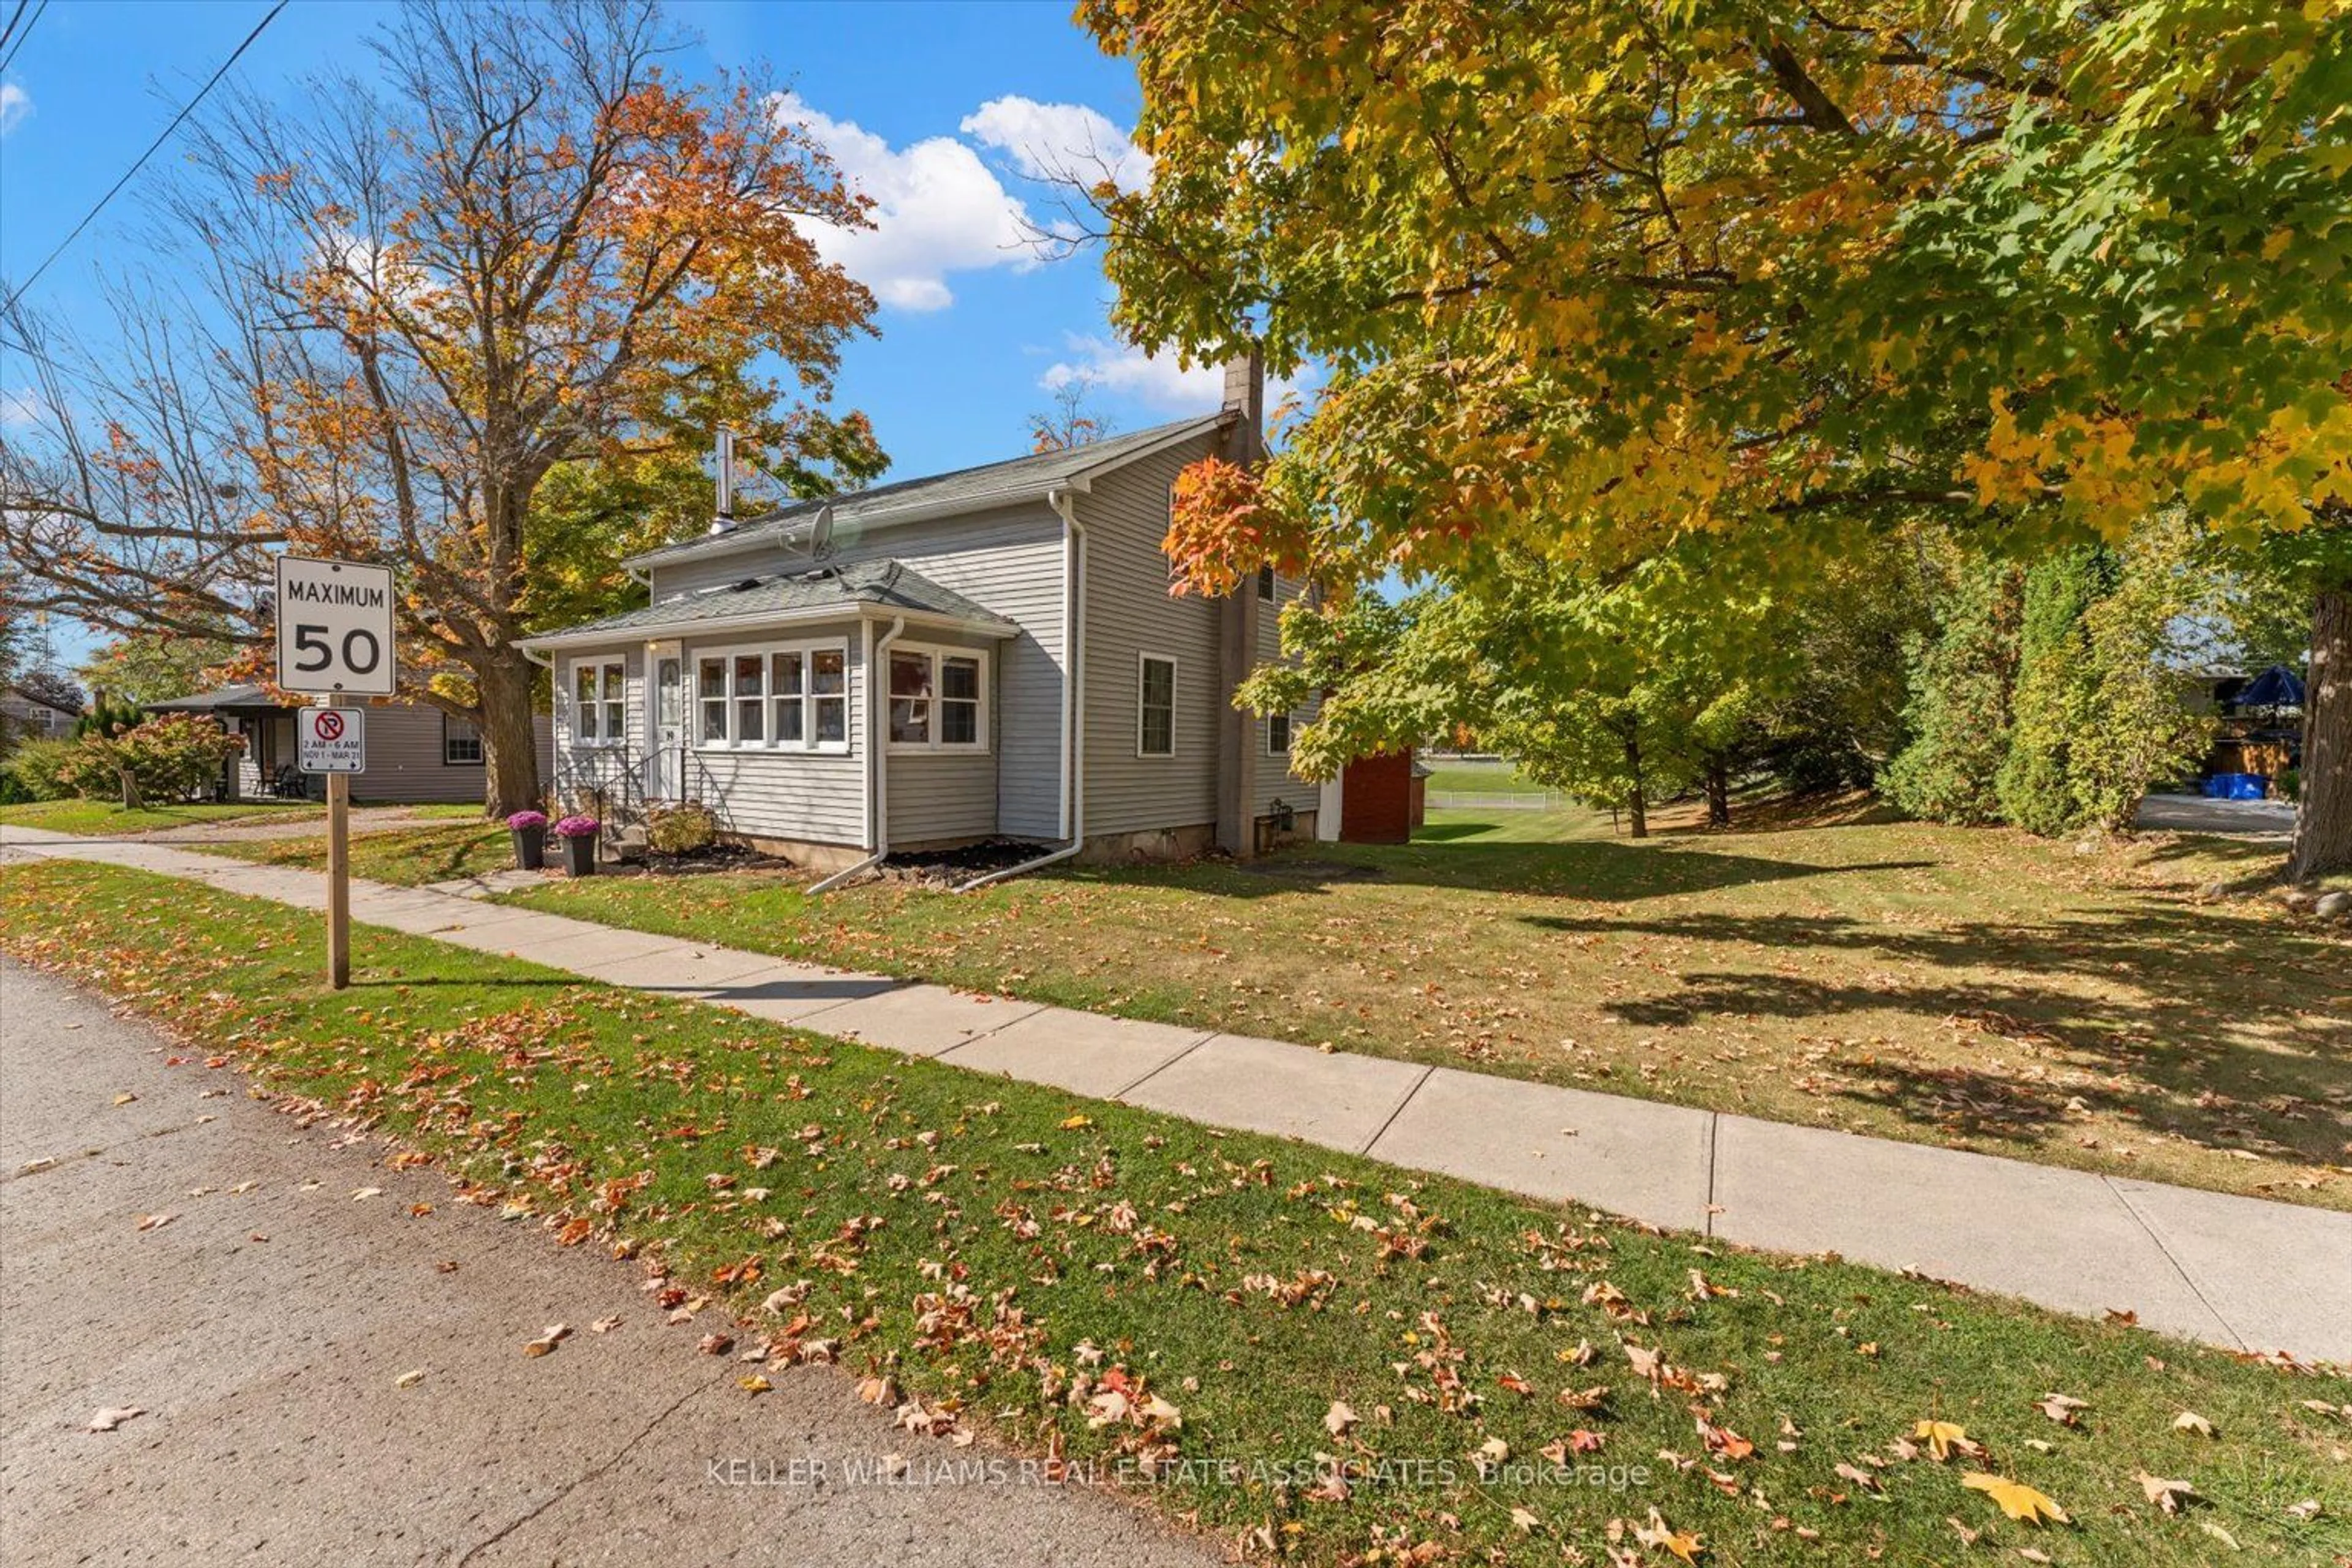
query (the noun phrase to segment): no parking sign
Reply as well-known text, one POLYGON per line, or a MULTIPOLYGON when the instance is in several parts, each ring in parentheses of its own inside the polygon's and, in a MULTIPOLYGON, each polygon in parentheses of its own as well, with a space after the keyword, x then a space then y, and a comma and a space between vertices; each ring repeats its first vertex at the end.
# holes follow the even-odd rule
POLYGON ((363 709, 307 708, 298 710, 298 761, 301 772, 319 773, 359 773, 364 772, 363 709))

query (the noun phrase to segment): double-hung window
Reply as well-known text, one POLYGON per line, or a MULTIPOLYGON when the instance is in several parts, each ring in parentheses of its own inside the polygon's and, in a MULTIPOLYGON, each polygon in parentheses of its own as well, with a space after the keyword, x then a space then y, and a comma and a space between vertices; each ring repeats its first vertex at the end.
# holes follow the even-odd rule
POLYGON ((1174 753, 1174 725, 1177 661, 1172 658, 1145 654, 1139 655, 1138 721, 1137 752, 1140 757, 1172 757, 1174 753))
POLYGON ((843 643, 780 645, 700 651, 695 659, 696 731, 698 744, 704 749, 830 751, 848 750, 846 648, 843 643))
POLYGON ((572 667, 573 741, 580 745, 617 746, 625 741, 625 663, 620 658, 575 660, 572 667))
POLYGON ((894 749, 984 751, 987 744, 987 655, 977 651, 895 645, 888 655, 888 736, 894 749))
POLYGON ((442 715, 445 766, 481 766, 485 760, 481 732, 472 722, 446 714, 442 715))
POLYGON ((1265 750, 1269 756, 1287 755, 1291 745, 1292 716, 1287 713, 1269 714, 1265 721, 1265 750))

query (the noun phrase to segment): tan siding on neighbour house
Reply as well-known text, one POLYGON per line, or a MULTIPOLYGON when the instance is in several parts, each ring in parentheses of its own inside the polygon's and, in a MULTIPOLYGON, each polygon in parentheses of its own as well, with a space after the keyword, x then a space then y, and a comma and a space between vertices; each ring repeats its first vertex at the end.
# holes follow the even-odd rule
POLYGON ((1212 449, 1213 437, 1134 462, 1101 479, 1076 504, 1087 531, 1086 616, 1080 648, 1085 663, 1085 828, 1089 837, 1196 826, 1215 821, 1217 720, 1224 699, 1218 672, 1217 603, 1196 595, 1171 597, 1165 551, 1170 486, 1180 470, 1212 449), (1176 658, 1175 755, 1140 758, 1137 753, 1140 654, 1176 658))

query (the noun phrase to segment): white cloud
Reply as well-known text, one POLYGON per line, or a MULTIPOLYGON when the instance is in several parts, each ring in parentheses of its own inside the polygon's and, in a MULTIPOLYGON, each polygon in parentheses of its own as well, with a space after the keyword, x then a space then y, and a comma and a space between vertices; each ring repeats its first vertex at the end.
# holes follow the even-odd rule
POLYGON ((0 387, 0 428, 20 428, 32 426, 39 422, 43 410, 43 404, 35 389, 28 386, 14 389, 0 387))
POLYGON ((1132 345, 1100 337, 1069 333, 1066 345, 1074 357, 1055 362, 1040 377, 1040 386, 1051 392, 1076 383, 1156 406, 1194 411, 1214 408, 1223 394, 1223 371, 1218 365, 1181 366, 1173 355, 1151 356, 1132 345))
POLYGON ((5 135, 13 131, 34 112, 33 101, 29 94, 19 85, 14 82, 0 83, 0 135, 5 135))
MULTIPOLYGON (((1055 361, 1039 377, 1039 386, 1052 392, 1076 383, 1152 406, 1181 412, 1205 412, 1216 407, 1223 394, 1223 366, 1212 364, 1184 368, 1172 354, 1153 356, 1130 344, 1102 337, 1073 333, 1065 335, 1068 357, 1055 361)), ((1268 378, 1265 404, 1270 415, 1288 398, 1311 384, 1310 374, 1289 379, 1268 378)))
POLYGON ((1066 103, 1046 103, 1011 94, 988 101, 961 122, 959 129, 982 144, 1007 153, 1020 173, 1032 179, 1052 181, 1075 179, 1091 184, 1108 176, 1123 190, 1137 191, 1149 183, 1153 161, 1107 117, 1088 106, 1066 103))
POLYGON ((810 225, 821 254, 868 286, 882 303, 911 310, 937 310, 953 303, 948 275, 1004 266, 1024 270, 1037 264, 1035 229, 1023 203, 1010 194, 971 146, 951 137, 932 137, 898 149, 852 121, 834 120, 789 92, 777 95, 772 111, 779 121, 799 125, 829 153, 855 191, 874 200, 871 230, 810 225))

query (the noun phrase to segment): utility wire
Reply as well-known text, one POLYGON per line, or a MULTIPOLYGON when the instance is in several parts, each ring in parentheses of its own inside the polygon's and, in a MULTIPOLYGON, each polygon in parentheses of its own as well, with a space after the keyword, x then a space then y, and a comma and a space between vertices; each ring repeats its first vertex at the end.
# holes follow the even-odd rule
POLYGON ((290 1, 278 0, 201 89, 130 167, 11 295, 5 309, 13 307, 144 165, 154 153, 158 151, 290 1))
POLYGON ((0 71, 7 68, 20 53, 35 25, 38 22, 47 7, 49 0, 42 0, 30 19, 26 21, 20 30, 16 24, 25 11, 26 0, 19 0, 5 28, 0 30, 0 47, 6 49, 5 56, 0 56, 0 71))

